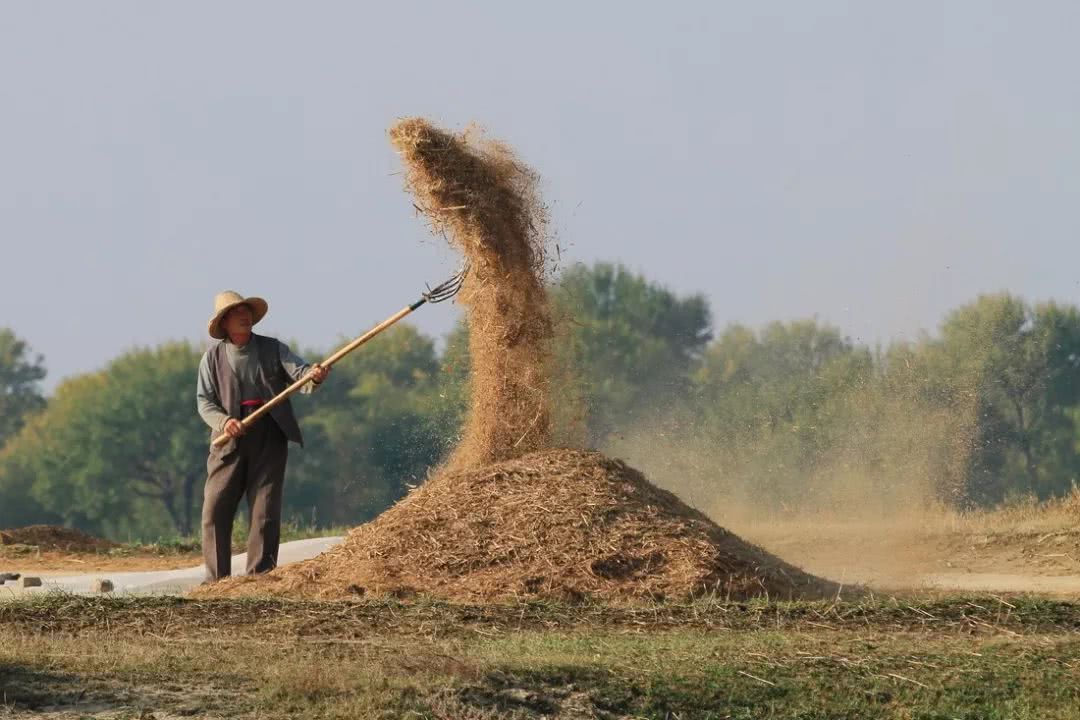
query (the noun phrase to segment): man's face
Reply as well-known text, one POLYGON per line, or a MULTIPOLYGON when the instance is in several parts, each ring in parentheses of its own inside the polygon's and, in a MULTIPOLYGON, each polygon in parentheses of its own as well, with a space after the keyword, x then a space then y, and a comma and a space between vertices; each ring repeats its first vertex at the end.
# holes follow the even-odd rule
POLYGON ((243 335, 251 332, 253 321, 253 314, 251 308, 245 304, 241 304, 227 311, 221 322, 222 328, 230 335, 243 335))

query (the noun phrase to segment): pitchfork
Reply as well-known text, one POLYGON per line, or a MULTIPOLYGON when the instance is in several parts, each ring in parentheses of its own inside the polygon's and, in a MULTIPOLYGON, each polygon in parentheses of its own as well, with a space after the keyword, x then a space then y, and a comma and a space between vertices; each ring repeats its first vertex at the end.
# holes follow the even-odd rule
MULTIPOLYGON (((338 350, 319 364, 328 369, 348 354, 425 304, 443 302, 452 298, 459 292, 469 269, 467 265, 450 279, 434 288, 428 288, 417 301, 399 311, 338 350)), ((300 389, 311 380, 312 376, 310 372, 289 386, 272 399, 258 407, 259 408, 240 422, 245 430, 279 404, 300 389)), ((214 440, 213 445, 223 445, 231 439, 229 435, 223 434, 214 440)))

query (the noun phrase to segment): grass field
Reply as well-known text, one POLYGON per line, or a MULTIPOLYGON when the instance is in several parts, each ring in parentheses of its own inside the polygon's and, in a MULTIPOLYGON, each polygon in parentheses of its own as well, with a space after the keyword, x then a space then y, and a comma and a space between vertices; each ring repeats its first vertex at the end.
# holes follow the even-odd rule
POLYGON ((1080 714, 1080 604, 1045 599, 990 597, 891 598, 827 603, 718 603, 629 607, 528 604, 469 606, 430 602, 309 603, 274 601, 194 601, 175 598, 96 598, 49 595, 0 604, 0 716, 100 717, 421 718, 771 718, 1066 719, 1080 714))
MULTIPOLYGON (((254 718, 742 718, 966 720, 1080 719, 1080 602, 1063 599, 968 594, 961 596, 902 590, 901 595, 818 603, 699 603, 628 607, 531 603, 471 606, 426 601, 329 603, 44 595, 0 602, 0 717, 115 718, 245 717, 254 718)), ((782 555, 835 578, 893 574, 899 581, 944 568, 974 575, 1005 570, 1031 576, 1075 577, 1080 551, 1075 496, 1049 504, 1022 503, 992 511, 948 518, 929 527, 858 526, 792 522, 761 527, 759 540, 782 555)), ((124 547, 105 554, 39 554, 36 566, 126 568, 132 563, 185 566, 199 562, 196 544, 168 542, 124 547)), ((9 547, 8 566, 32 556, 9 547)))

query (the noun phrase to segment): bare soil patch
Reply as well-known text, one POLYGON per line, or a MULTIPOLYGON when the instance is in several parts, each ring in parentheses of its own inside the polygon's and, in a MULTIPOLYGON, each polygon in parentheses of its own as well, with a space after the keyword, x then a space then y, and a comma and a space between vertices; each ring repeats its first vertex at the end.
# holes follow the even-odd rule
POLYGON ((100 552, 119 547, 117 543, 85 533, 76 529, 52 525, 34 525, 25 527, 0 530, 0 546, 12 546, 16 545, 33 546, 44 551, 91 552, 100 552))
POLYGON ((197 548, 150 545, 124 545, 74 529, 49 525, 36 525, 0 530, 0 572, 30 573, 37 572, 78 573, 104 571, 131 571, 177 569, 190 567, 202 561, 197 548))
POLYGON ((23 573, 51 573, 78 574, 105 571, 147 571, 185 569, 198 565, 203 561, 199 553, 161 554, 150 550, 113 553, 89 553, 41 552, 23 545, 24 551, 8 553, 0 546, 0 571, 23 573))

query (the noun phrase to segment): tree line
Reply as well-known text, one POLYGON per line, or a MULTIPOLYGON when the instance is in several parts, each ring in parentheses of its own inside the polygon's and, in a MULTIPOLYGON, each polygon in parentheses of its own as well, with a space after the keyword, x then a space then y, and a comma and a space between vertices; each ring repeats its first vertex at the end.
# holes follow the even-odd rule
MULTIPOLYGON (((557 434, 564 442, 597 447, 636 461, 697 503, 721 510, 729 499, 767 508, 810 507, 830 500, 856 476, 885 507, 908 495, 962 507, 994 504, 1022 494, 1045 498, 1069 492, 1080 476, 1080 309, 1057 303, 1032 304, 1009 294, 984 295, 949 313, 934 334, 878 348, 859 344, 817 319, 773 323, 759 329, 733 324, 714 334, 710 309, 701 295, 680 296, 616 264, 568 268, 551 291, 557 324, 552 369, 557 434)), ((197 535, 209 433, 194 410, 195 373, 203 348, 183 341, 128 351, 100 370, 64 380, 48 398, 40 391, 47 365, 11 330, 0 329, 0 528, 40 522, 62 523, 120 539, 197 535)), ((286 484, 286 514, 304 525, 354 525, 372 518, 426 478, 457 440, 468 392, 468 353, 464 326, 451 332, 441 353, 433 339, 406 325, 395 328, 341 362, 319 391, 293 402, 305 434, 306 448, 291 454, 286 484)), ((308 359, 325 354, 304 348, 308 359)))

